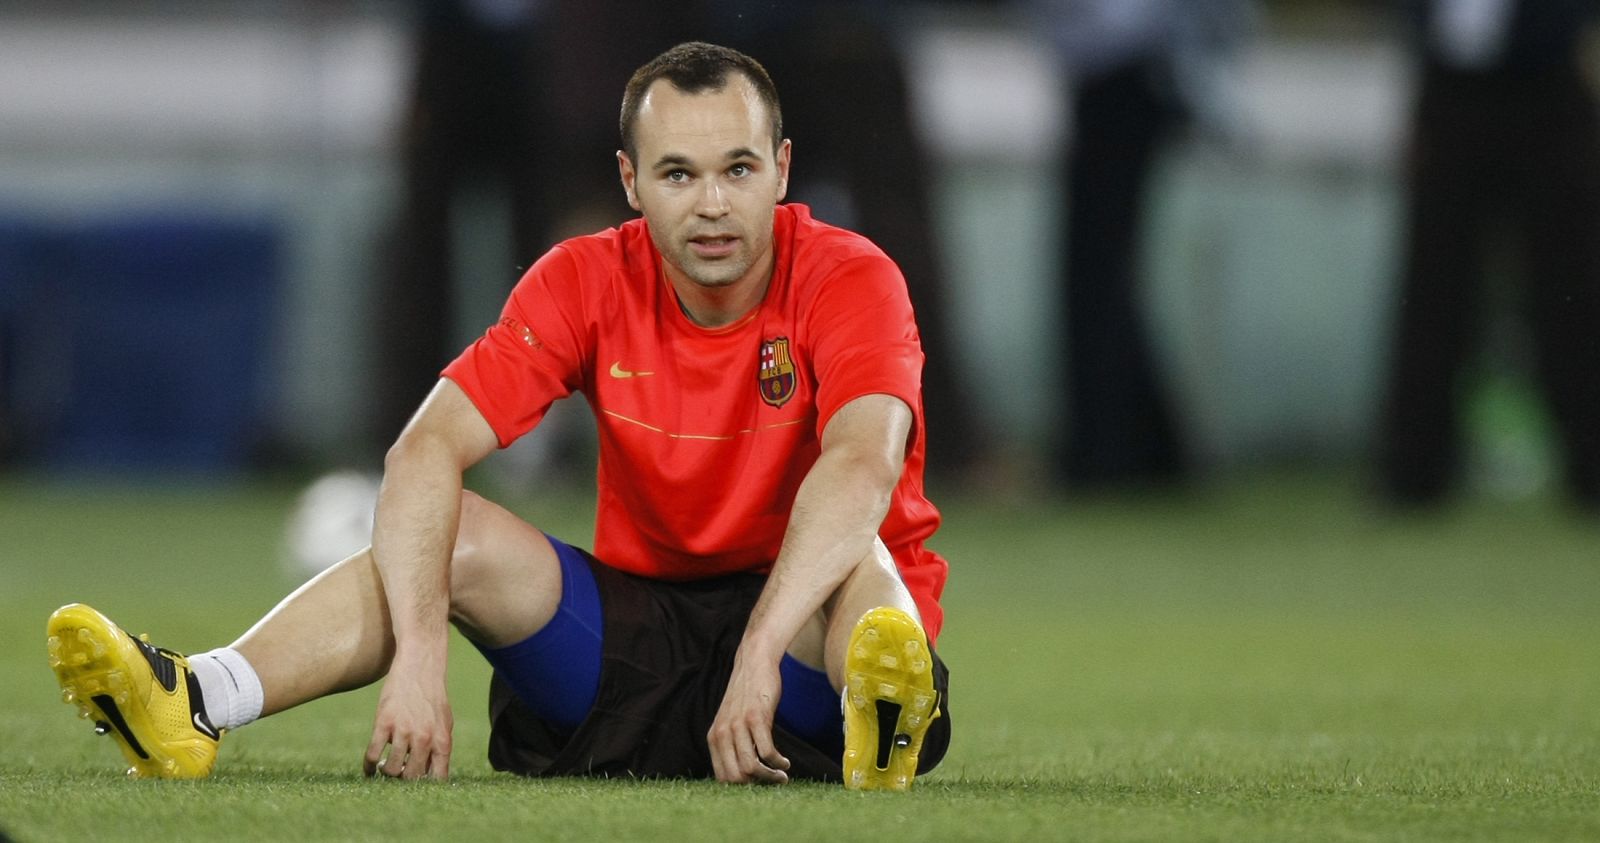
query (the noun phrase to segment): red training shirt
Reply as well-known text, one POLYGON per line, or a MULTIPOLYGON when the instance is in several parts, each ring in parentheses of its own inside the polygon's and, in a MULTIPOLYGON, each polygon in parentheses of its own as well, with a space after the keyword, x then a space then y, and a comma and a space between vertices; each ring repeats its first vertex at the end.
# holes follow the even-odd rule
POLYGON ((879 392, 901 398, 914 412, 913 440, 879 534, 889 548, 934 640, 943 622, 939 601, 949 566, 924 544, 941 519, 923 492, 924 453, 920 342, 903 278, 896 265, 865 237, 814 220, 805 205, 778 205, 774 220, 775 269, 762 303, 734 324, 712 329, 695 325, 681 310, 643 219, 559 244, 532 266, 511 293, 499 321, 442 372, 462 388, 495 431, 503 448, 534 427, 554 401, 579 390, 586 396, 598 423, 599 453, 595 556, 607 564, 649 578, 688 580, 748 571, 767 572, 778 554, 799 485, 819 455, 821 433, 834 412, 854 398, 879 392))

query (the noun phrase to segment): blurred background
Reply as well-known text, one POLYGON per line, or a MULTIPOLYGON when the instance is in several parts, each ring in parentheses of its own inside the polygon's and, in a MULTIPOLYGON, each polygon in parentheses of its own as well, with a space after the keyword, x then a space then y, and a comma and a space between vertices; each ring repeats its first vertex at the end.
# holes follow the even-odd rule
MULTIPOLYGON (((447 361, 489 325, 521 272, 556 239, 628 218, 612 155, 621 89, 631 70, 672 43, 699 37, 746 49, 773 70, 795 147, 790 197, 876 240, 904 269, 925 341, 931 496, 947 517, 931 545, 953 562, 941 650, 959 672, 961 737, 929 793, 953 795, 954 827, 1042 840, 1063 826, 1114 839, 1597 839, 1600 565, 1600 162, 1591 21, 1600 0, 766 0, 125 0, 0 1, 0 641, 0 744, 0 817, 17 840, 104 836, 150 799, 122 785, 108 748, 63 712, 37 640, 49 609, 80 599, 186 653, 227 642, 295 583, 367 542, 382 453, 447 361)), ((312 823, 308 838, 480 827, 493 839, 521 815, 561 833, 602 813, 646 816, 566 789, 403 792, 408 810, 343 785, 370 733, 376 687, 254 724, 228 740, 219 788, 163 792, 161 824, 182 838, 287 837, 285 822, 312 823)), ((582 545, 593 528, 593 431, 582 403, 571 402, 468 481, 544 529, 582 545)), ((458 635, 449 658, 459 778, 488 777, 485 665, 458 635)), ((694 830, 772 826, 772 812, 730 792, 694 830)))
MULTIPOLYGON (((1264 468, 1344 469, 1395 504, 1434 504, 1455 493, 1511 499, 1555 492, 1592 512, 1599 493, 1592 392, 1576 369, 1598 370, 1592 262, 1534 279, 1550 241, 1584 254, 1594 237, 1592 100, 1586 80, 1589 3, 1338 0, 690 3, 543 0, 92 2, 13 0, 0 8, 0 448, 7 473, 211 479, 373 468, 442 365, 490 323, 519 273, 558 238, 627 219, 612 160, 620 86, 633 68, 669 44, 695 36, 746 48, 773 71, 796 145, 793 199, 813 204, 819 217, 869 233, 905 268, 929 348, 929 408, 935 491, 1058 493, 1181 488, 1264 468), (1444 180, 1462 189, 1441 208, 1485 207, 1445 237, 1417 195, 1424 125, 1451 115, 1459 122, 1421 156, 1438 172, 1449 149, 1483 152, 1444 180), (1556 173, 1560 199, 1472 174, 1504 170, 1556 173), (1462 264, 1429 281, 1428 236, 1462 264), (1529 102, 1553 90, 1572 94, 1546 109, 1572 119, 1549 121, 1529 102), (1523 113, 1460 117, 1511 100, 1523 113), (1502 126, 1534 127, 1528 138, 1503 138, 1502 126), (1560 136, 1554 165, 1537 139, 1560 136), (1548 241, 1564 220, 1578 236, 1548 241)), ((581 407, 497 458, 503 479, 593 474, 581 407)))

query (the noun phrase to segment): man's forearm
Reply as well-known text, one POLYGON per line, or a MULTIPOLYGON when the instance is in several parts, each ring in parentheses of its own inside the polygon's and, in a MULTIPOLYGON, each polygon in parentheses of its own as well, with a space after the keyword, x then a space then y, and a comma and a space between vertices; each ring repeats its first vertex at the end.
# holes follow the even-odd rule
POLYGON ((867 449, 841 448, 824 452, 800 486, 778 559, 747 626, 745 645, 765 656, 780 657, 807 620, 816 612, 871 549, 899 477, 901 465, 867 449))
POLYGON ((458 528, 462 485, 461 472, 449 452, 425 438, 399 442, 389 453, 375 518, 372 552, 383 582, 396 648, 396 661, 422 659, 442 663, 448 639, 449 592, 449 562, 458 528))

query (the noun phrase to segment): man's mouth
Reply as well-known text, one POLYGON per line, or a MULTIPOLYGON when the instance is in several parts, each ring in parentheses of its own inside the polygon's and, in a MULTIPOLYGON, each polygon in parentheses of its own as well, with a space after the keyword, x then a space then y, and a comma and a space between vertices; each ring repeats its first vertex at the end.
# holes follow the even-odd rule
POLYGON ((690 238, 689 243, 691 250, 700 258, 713 258, 722 257, 732 254, 738 245, 738 237, 731 235, 703 235, 690 238))

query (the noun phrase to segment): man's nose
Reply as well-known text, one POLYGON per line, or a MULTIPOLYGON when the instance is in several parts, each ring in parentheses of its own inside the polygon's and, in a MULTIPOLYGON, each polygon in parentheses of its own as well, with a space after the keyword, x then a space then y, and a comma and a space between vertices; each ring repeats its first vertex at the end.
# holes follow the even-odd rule
POLYGON ((699 215, 710 218, 719 218, 729 212, 730 208, 722 185, 715 179, 708 179, 705 183, 705 188, 701 193, 700 200, 696 209, 699 215))

